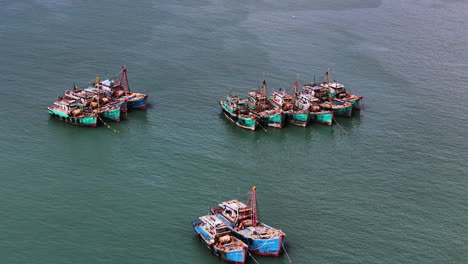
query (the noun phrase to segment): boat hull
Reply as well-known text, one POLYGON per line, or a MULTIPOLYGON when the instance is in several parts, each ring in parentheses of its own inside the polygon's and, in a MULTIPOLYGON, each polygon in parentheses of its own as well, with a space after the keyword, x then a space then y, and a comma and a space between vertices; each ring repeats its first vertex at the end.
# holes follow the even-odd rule
MULTIPOLYGON (((282 250, 282 246, 284 242, 284 234, 277 237, 269 239, 253 239, 248 236, 248 234, 244 234, 237 230, 233 228, 233 224, 221 214, 216 214, 217 217, 227 224, 233 233, 233 235, 242 241, 248 246, 249 250, 253 251, 255 254, 267 256, 272 256, 276 257, 280 256, 282 250)), ((272 228, 264 224, 262 225, 272 228)))
POLYGON ((337 116, 341 116, 350 118, 352 115, 352 113, 353 107, 351 106, 347 107, 341 108, 335 108, 333 109, 334 113, 336 113, 337 116))
POLYGON ((61 112, 48 109, 48 112, 50 116, 68 123, 82 127, 97 127, 97 117, 93 115, 80 118, 77 118, 71 117, 61 112))
POLYGON ((283 113, 279 113, 269 118, 268 123, 269 121, 268 126, 279 128, 282 128, 284 126, 285 120, 285 116, 287 116, 283 113))
POLYGON ((252 117, 251 116, 247 117, 238 116, 237 118, 236 125, 245 129, 252 130, 252 131, 256 130, 258 124, 256 119, 252 117))
POLYGON ((306 127, 308 125, 310 118, 310 114, 308 113, 289 113, 289 123, 296 126, 306 127))
POLYGON ((223 112, 226 117, 232 121, 238 126, 245 129, 255 131, 258 125, 257 119, 252 116, 249 116, 237 115, 237 113, 232 109, 227 106, 224 102, 225 101, 220 101, 219 103, 223 112))
POLYGON ((319 123, 325 124, 328 125, 332 125, 333 121, 333 113, 331 112, 325 111, 327 112, 314 112, 310 114, 313 116, 313 121, 319 123))
POLYGON ((279 257, 281 253, 282 249, 282 244, 285 236, 282 235, 278 237, 269 239, 253 239, 248 236, 243 234, 239 232, 234 229, 231 229, 236 237, 245 243, 250 248, 248 249, 258 255, 279 257))
POLYGON ((120 113, 123 114, 123 113, 127 113, 128 110, 127 103, 126 101, 123 101, 116 104, 120 107, 120 113))
POLYGON ((201 227, 196 225, 202 221, 196 221, 192 223, 192 224, 199 240, 215 255, 219 257, 222 260, 228 263, 240 264, 244 264, 246 259, 247 253, 247 248, 244 247, 242 250, 236 250, 226 251, 214 245, 211 241, 211 236, 201 227))
POLYGON ((353 104, 353 109, 357 110, 361 110, 362 108, 362 96, 356 99, 351 99, 349 102, 353 104))
POLYGON ((117 109, 112 109, 104 112, 101 114, 104 119, 114 122, 120 122, 120 108, 115 108, 117 109))
POLYGON ((140 98, 128 100, 127 105, 128 109, 138 109, 143 110, 147 109, 147 96, 148 98, 147 94, 146 96, 140 98))
POLYGON ((327 111, 331 111, 337 116, 341 116, 350 118, 352 116, 353 104, 347 102, 343 104, 324 104, 323 103, 322 108, 327 111))
POLYGON ((224 113, 228 115, 230 119, 236 119, 232 121, 235 121, 237 120, 237 114, 234 110, 227 106, 226 105, 223 101, 220 101, 219 103, 224 113))

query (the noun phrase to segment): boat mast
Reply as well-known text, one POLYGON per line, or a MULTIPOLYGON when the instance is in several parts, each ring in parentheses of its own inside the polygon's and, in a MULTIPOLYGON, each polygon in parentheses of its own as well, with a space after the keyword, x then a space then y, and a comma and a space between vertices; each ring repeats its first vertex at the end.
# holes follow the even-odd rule
POLYGON ((294 82, 293 90, 293 92, 292 90, 294 96, 294 100, 297 100, 298 88, 299 85, 297 81, 294 82))
POLYGON ((256 190, 256 186, 252 187, 247 203, 246 204, 246 205, 251 207, 252 209, 252 220, 254 227, 257 227, 257 224, 259 220, 258 209, 257 205, 256 190))
POLYGON ((252 189, 253 197, 253 201, 252 203, 253 207, 253 211, 254 227, 257 227, 258 219, 259 218, 258 213, 257 201, 256 192, 256 188, 255 185, 252 189))
POLYGON ((97 109, 98 109, 98 113, 100 113, 100 92, 99 94, 100 90, 100 79, 98 75, 99 71, 96 71, 96 75, 94 83, 94 88, 97 88, 98 89, 97 94, 97 99, 98 103, 97 101, 98 106, 97 109))
POLYGON ((127 75, 127 71, 125 67, 126 66, 121 66, 122 70, 122 73, 120 79, 120 83, 121 87, 124 91, 124 92, 126 96, 129 91, 130 93, 129 87, 127 75))
POLYGON ((262 85, 261 90, 260 88, 260 93, 261 95, 259 99, 259 107, 261 104, 261 109, 262 111, 265 107, 267 94, 267 87, 265 79, 264 78, 262 85))

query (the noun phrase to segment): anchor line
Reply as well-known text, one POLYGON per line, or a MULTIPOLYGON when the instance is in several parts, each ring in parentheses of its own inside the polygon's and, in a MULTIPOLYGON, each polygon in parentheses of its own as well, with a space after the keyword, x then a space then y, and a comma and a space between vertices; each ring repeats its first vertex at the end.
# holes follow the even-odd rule
POLYGON ((282 247, 284 251, 285 252, 287 257, 289 261, 289 263, 293 264, 292 263, 291 258, 290 259, 289 255, 284 246, 284 243, 282 243, 282 247))
POLYGON ((115 133, 120 133, 120 131, 115 129, 114 129, 103 120, 99 115, 100 114, 95 115, 100 119, 107 128, 111 130, 115 133))
POLYGON ((250 256, 254 261, 256 264, 260 264, 253 256, 248 249, 247 251, 250 256))
POLYGON ((346 134, 346 130, 338 123, 334 117, 332 117, 335 122, 340 128, 341 129, 343 134, 346 134))

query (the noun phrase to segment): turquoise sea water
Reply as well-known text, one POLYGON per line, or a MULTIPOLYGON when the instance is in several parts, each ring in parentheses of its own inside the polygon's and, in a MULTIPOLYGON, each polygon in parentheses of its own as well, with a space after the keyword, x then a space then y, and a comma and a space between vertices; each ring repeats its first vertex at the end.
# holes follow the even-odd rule
MULTIPOLYGON (((468 142, 466 138, 468 117, 468 4, 464 1, 376 1, 372 0, 256 1, 166 1, 6 0, 0 10, 0 121, 0 263, 220 263, 194 236, 190 223, 220 201, 235 198, 245 199, 250 186, 257 185, 261 219, 268 224, 281 229, 287 234, 287 250, 294 263, 468 263, 468 142), (252 132, 240 129, 223 117, 217 103, 231 90, 241 95, 259 86, 264 74, 270 90, 291 87, 298 74, 302 83, 320 79, 328 68, 334 77, 354 93, 364 96, 364 111, 350 119, 337 119, 347 132, 344 136, 338 126, 313 125, 307 128, 291 127, 252 132), (117 134, 104 127, 95 129, 79 128, 49 118, 46 109, 65 89, 88 84, 97 69, 102 77, 114 75, 123 63, 127 66, 131 89, 149 94, 149 110, 129 112, 128 119, 112 126, 121 132, 117 134)), ((261 263, 288 263, 287 257, 275 258, 255 257, 261 263)))

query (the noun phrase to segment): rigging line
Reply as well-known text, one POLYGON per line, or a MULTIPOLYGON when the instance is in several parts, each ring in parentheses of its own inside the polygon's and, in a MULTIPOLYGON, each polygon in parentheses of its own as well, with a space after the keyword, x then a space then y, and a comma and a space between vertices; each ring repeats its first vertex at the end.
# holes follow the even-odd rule
POLYGON ((346 134, 346 130, 338 123, 334 117, 331 118, 335 121, 335 122, 340 128, 341 129, 343 134, 346 134))
POLYGON ((282 247, 284 251, 285 252, 287 257, 289 261, 289 263, 293 264, 292 263, 291 258, 290 259, 289 255, 284 246, 284 244, 282 241, 282 247))
POLYGON ((261 123, 257 121, 257 123, 264 131, 268 133, 267 129, 266 129, 260 124, 261 123))
POLYGON ((260 264, 253 256, 248 249, 247 251, 250 256, 254 261, 256 264, 260 264))
POLYGON ((115 129, 114 129, 103 120, 99 115, 98 113, 97 116, 103 123, 107 128, 111 130, 115 133, 120 133, 120 131, 115 129))

